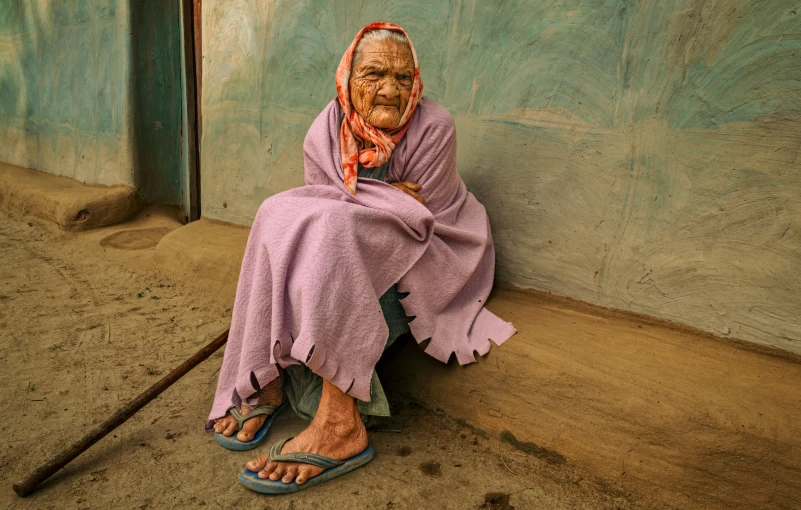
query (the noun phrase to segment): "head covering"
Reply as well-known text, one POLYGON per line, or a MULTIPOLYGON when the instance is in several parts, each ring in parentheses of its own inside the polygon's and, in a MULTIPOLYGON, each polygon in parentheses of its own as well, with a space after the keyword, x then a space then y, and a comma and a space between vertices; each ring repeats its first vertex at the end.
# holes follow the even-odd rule
POLYGON ((358 164, 368 168, 381 166, 388 161, 393 150, 405 133, 422 96, 423 88, 416 52, 410 38, 400 26, 384 22, 374 22, 361 29, 344 54, 336 72, 336 84, 338 99, 344 113, 344 117, 340 132, 340 147, 345 186, 355 195, 358 173, 358 164), (402 33, 408 42, 414 61, 414 74, 412 88, 406 109, 402 116, 398 127, 388 130, 376 128, 369 124, 365 120, 352 106, 349 89, 349 82, 355 50, 359 42, 366 32, 385 29, 402 33), (371 142, 373 147, 359 150, 358 140, 371 142))

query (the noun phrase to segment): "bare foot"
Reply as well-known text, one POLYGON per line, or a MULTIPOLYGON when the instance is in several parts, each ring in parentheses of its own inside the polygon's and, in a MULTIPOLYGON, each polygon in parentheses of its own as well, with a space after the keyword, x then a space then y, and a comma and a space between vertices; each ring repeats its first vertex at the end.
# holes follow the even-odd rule
MULTIPOLYGON (((358 412, 354 399, 341 391, 324 379, 322 398, 316 415, 308 427, 296 437, 285 444, 281 453, 289 453, 302 452, 320 454, 338 460, 345 460, 358 454, 365 450, 368 444, 367 432, 358 412)), ((284 483, 291 483, 294 479, 298 485, 323 472, 324 468, 302 463, 268 462, 269 453, 247 463, 247 469, 258 473, 258 478, 274 480, 280 479, 284 483)))
MULTIPOLYGON (((259 405, 271 405, 278 406, 285 402, 287 398, 283 388, 284 378, 283 371, 280 371, 278 376, 266 386, 256 393, 259 405)), ((243 428, 236 436, 239 441, 246 442, 252 440, 256 433, 264 423, 268 416, 261 415, 249 420, 244 423, 243 428)), ((214 420, 214 430, 224 436, 229 437, 238 430, 238 423, 229 413, 225 416, 214 420)), ((245 416, 251 412, 252 408, 242 403, 240 411, 245 416)))

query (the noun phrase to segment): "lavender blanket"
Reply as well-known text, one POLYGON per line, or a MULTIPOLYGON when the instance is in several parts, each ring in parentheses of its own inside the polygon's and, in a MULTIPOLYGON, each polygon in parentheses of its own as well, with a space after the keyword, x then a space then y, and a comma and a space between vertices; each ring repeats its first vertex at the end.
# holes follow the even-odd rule
POLYGON ((475 361, 474 352, 483 355, 490 350, 490 339, 499 345, 517 331, 483 307, 493 285, 494 251, 486 210, 466 188, 456 169, 456 140, 453 120, 445 108, 427 99, 420 103, 406 135, 393 151, 387 181, 410 180, 421 184, 428 208, 385 182, 360 178, 355 196, 344 187, 340 158, 338 129, 342 114, 337 100, 332 101, 314 121, 304 141, 305 186, 274 195, 263 202, 253 223, 241 269, 229 338, 209 420, 224 416, 230 405, 255 404, 253 394, 277 375, 276 363, 283 367, 303 361, 315 372, 358 400, 369 401, 371 373, 384 348, 388 332, 379 304, 379 297, 397 281, 399 290, 410 294, 402 302, 407 315, 417 317, 409 324, 416 341, 431 340, 425 352, 445 363, 453 353, 461 365, 475 361))

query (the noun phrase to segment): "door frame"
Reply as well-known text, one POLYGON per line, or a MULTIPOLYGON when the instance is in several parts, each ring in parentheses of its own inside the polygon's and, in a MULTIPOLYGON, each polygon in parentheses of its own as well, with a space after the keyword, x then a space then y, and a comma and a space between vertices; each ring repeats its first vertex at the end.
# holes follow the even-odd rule
POLYGON ((187 138, 188 155, 188 181, 189 205, 187 213, 188 221, 195 221, 201 218, 200 144, 201 118, 200 109, 202 66, 202 54, 201 23, 202 5, 201 0, 181 0, 182 24, 183 28, 184 74, 186 101, 187 124, 184 133, 187 138))

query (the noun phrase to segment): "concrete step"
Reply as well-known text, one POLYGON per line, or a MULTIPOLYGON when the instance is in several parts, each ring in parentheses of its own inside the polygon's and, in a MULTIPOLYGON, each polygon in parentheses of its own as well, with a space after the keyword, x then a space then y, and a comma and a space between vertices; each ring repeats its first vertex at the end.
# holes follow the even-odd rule
POLYGON ((205 291, 213 291, 223 300, 233 303, 240 269, 250 228, 221 222, 204 218, 170 232, 161 239, 154 253, 154 264, 161 273, 171 278, 191 281, 205 291))
POLYGON ((138 211, 139 207, 135 189, 130 186, 90 186, 68 178, 6 164, 0 162, 0 208, 15 217, 31 215, 53 222, 63 230, 78 231, 115 224, 132 217, 138 211))

